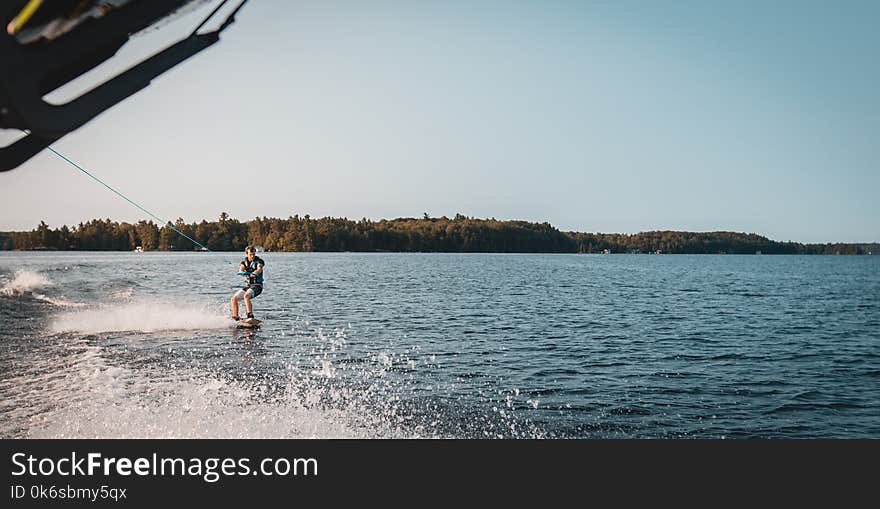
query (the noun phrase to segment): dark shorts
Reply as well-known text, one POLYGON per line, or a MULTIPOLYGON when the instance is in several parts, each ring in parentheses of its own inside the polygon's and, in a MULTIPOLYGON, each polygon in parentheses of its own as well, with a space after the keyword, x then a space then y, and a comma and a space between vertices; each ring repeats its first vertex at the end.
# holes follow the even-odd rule
POLYGON ((250 298, 252 299, 256 297, 262 293, 262 285, 258 284, 254 284, 247 287, 243 288, 236 293, 237 296, 243 298, 246 292, 250 293, 250 298))

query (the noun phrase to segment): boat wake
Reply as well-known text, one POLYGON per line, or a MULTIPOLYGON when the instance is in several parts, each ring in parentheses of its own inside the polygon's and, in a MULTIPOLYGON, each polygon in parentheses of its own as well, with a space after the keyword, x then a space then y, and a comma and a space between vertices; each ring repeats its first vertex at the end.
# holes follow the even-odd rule
POLYGON ((182 366, 171 371, 156 365, 133 366, 109 360, 100 347, 78 339, 69 339, 64 342, 31 343, 44 355, 17 372, 8 373, 0 381, 0 426, 4 437, 33 438, 369 438, 388 431, 377 431, 383 421, 363 416, 364 410, 358 406, 331 408, 321 402, 345 399, 347 392, 294 371, 281 378, 282 385, 269 391, 264 381, 234 380, 219 373, 182 366))

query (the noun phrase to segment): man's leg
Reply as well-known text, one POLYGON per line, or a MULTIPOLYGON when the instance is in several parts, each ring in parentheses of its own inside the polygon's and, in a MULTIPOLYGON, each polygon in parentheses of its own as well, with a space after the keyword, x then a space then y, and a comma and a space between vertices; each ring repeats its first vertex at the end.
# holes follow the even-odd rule
POLYGON ((251 294, 251 290, 248 290, 244 292, 244 298, 247 314, 248 317, 252 317, 252 311, 251 294))
POLYGON ((236 319, 238 318, 238 309, 239 293, 237 292, 233 295, 231 299, 231 307, 232 317, 236 319))

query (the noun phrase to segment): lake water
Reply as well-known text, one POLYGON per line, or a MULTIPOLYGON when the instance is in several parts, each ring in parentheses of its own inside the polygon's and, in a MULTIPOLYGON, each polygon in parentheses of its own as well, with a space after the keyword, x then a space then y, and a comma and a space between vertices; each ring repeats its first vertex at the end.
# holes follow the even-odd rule
POLYGON ((880 257, 808 256, 401 254, 261 253, 267 264, 265 291, 253 302, 263 327, 249 332, 231 327, 228 298, 242 281, 236 274, 240 253, 57 253, 5 252, 0 255, 0 431, 2 437, 348 437, 547 438, 880 438, 880 257))

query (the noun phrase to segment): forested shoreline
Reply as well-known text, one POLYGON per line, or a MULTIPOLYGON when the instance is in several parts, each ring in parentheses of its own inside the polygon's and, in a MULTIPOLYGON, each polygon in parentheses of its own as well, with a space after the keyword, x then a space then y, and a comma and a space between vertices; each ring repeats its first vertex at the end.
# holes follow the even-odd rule
POLYGON ((286 219, 264 217, 242 222, 222 213, 217 221, 185 222, 181 217, 173 224, 160 226, 151 221, 132 223, 96 219, 70 227, 50 228, 43 222, 29 232, 0 232, 0 250, 28 250, 191 251, 202 249, 177 233, 175 228, 212 251, 238 251, 248 244, 258 246, 267 251, 306 252, 482 252, 517 253, 604 253, 732 254, 880 254, 880 244, 831 243, 813 244, 775 241, 753 233, 726 232, 649 231, 635 234, 564 232, 547 223, 472 218, 458 214, 453 218, 441 217, 402 218, 375 220, 326 217, 314 219, 309 216, 291 216, 286 219))

